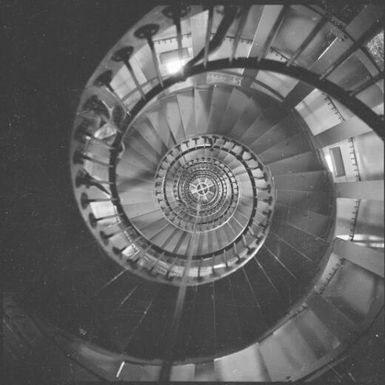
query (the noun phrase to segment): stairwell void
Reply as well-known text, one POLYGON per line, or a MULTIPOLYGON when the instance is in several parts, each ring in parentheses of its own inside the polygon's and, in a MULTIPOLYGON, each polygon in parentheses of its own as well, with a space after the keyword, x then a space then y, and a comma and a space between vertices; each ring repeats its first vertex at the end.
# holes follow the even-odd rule
POLYGON ((286 381, 318 378, 341 363, 352 360, 354 348, 360 345, 383 312, 383 70, 383 62, 373 46, 383 39, 384 6, 369 4, 359 6, 343 16, 317 5, 267 4, 219 5, 211 6, 179 3, 157 6, 133 24, 108 52, 91 75, 79 98, 69 143, 69 164, 74 196, 82 218, 102 252, 92 260, 73 262, 79 274, 71 287, 78 295, 58 295, 56 302, 65 301, 65 307, 50 302, 33 313, 38 326, 78 362, 99 377, 110 380, 145 381, 286 381))

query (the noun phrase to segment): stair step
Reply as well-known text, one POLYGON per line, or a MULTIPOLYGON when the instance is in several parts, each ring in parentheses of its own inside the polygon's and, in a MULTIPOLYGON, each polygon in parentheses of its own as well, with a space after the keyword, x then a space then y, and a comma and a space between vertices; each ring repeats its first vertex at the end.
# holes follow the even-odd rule
POLYGON ((353 337, 358 331, 358 326, 331 303, 325 299, 321 294, 314 293, 305 301, 311 309, 317 316, 341 342, 347 341, 353 337))
POLYGON ((336 338, 330 333, 329 329, 327 329, 310 309, 305 309, 296 317, 291 321, 296 325, 297 330, 300 332, 304 339, 309 345, 314 353, 317 359, 321 358, 329 352, 333 350, 333 346, 335 346, 336 342, 336 338))
POLYGON ((244 132, 240 140, 244 143, 252 144, 254 142, 260 137, 264 135, 267 132, 276 124, 287 115, 287 111, 275 105, 271 107, 263 110, 261 114, 257 116, 255 120, 244 132))
POLYGON ((133 218, 142 216, 142 215, 157 211, 159 212, 160 210, 159 206, 157 205, 153 199, 148 199, 150 200, 139 202, 141 203, 132 203, 129 201, 121 201, 122 206, 127 216, 132 219, 133 218))
POLYGON ((177 94, 177 99, 179 107, 180 114, 185 132, 187 137, 195 135, 196 130, 195 121, 194 93, 193 89, 186 91, 177 94))
POLYGON ((260 355, 258 344, 254 344, 247 348, 237 352, 215 360, 215 371, 216 371, 218 380, 225 381, 243 381, 247 382, 266 381, 270 379, 263 361, 260 355))
POLYGON ((290 115, 287 116, 274 125, 273 127, 262 135, 249 146, 254 152, 258 154, 270 148, 284 140, 290 138, 298 133, 298 121, 290 115))
POLYGON ((211 97, 213 92, 212 88, 195 88, 194 93, 195 122, 195 130, 194 135, 202 134, 207 133, 208 125, 208 120, 210 109, 211 97))
POLYGON ((153 180, 154 176, 151 172, 147 171, 140 173, 135 172, 130 175, 128 170, 123 167, 119 167, 116 184, 118 192, 121 193, 130 189, 135 189, 148 190, 153 188, 153 180))
POLYGON ((172 251, 175 247, 179 239, 182 232, 183 231, 179 229, 172 225, 169 225, 171 226, 165 228, 165 229, 152 239, 152 241, 164 249, 165 248, 170 251, 172 251))
MULTIPOLYGON (((283 5, 265 5, 262 9, 262 13, 255 25, 255 31, 252 44, 251 49, 249 53, 249 57, 257 57, 262 58, 268 50, 272 42, 268 40, 273 39, 277 31, 273 31, 273 29, 276 25, 276 23, 279 18, 282 11, 283 5)), ((246 69, 244 72, 244 76, 251 77, 253 80, 256 76, 259 70, 251 69, 246 69)), ((246 86, 250 86, 250 79, 243 79, 242 85, 246 86)))
POLYGON ((175 145, 176 143, 167 121, 164 115, 161 111, 157 109, 153 109, 146 112, 146 116, 156 132, 158 137, 161 139, 165 146, 169 149, 175 145))
POLYGON ((312 340, 306 340, 301 332, 301 329, 299 329, 299 325, 295 322, 297 317, 295 317, 281 327, 276 333, 279 340, 279 344, 286 355, 290 356, 291 361, 293 362, 296 368, 296 371, 302 370, 317 360, 317 356, 312 348, 312 340))
POLYGON ((215 312, 214 308, 215 300, 215 296, 214 283, 207 284, 198 286, 194 310, 191 333, 191 337, 189 340, 188 350, 192 355, 209 356, 215 354, 215 338, 216 334, 215 319, 215 312))
POLYGON ((343 268, 337 271, 333 277, 333 281, 323 292, 323 296, 331 303, 350 319, 362 327, 366 320, 371 318, 370 316, 378 313, 383 304, 384 296, 384 283, 382 277, 372 273, 352 263, 345 261, 343 268), (357 282, 360 282, 360 289, 357 293, 356 288, 357 282))
POLYGON ((259 156, 265 164, 272 163, 278 161, 297 155, 307 152, 311 149, 309 141, 303 133, 298 133, 289 138, 285 139, 281 142, 274 145, 264 151, 259 153, 259 156))
POLYGON ((174 365, 171 369, 170 381, 180 382, 185 381, 191 381, 194 379, 195 369, 195 365, 193 364, 186 364, 184 365, 174 365))
POLYGON ((279 341, 279 337, 274 334, 263 340, 260 344, 260 350, 263 358, 272 381, 288 381, 291 377, 291 373, 295 372, 299 363, 293 360, 290 351, 284 350, 280 345, 279 341))
POLYGON ((139 159, 143 157, 153 164, 158 164, 161 157, 155 149, 156 147, 152 145, 153 144, 148 142, 141 136, 136 132, 124 140, 125 151, 133 152, 133 154, 140 154, 139 159))
POLYGON ((162 111, 168 123, 169 128, 170 128, 177 143, 185 139, 186 135, 184 129, 184 128, 180 114, 179 106, 176 98, 172 98, 167 100, 162 107, 162 111))
POLYGON ((250 97, 237 88, 233 88, 232 92, 230 97, 225 111, 223 111, 222 119, 220 125, 220 130, 217 132, 224 135, 230 135, 235 123, 236 123, 240 116, 247 106, 249 102, 250 97))
POLYGON ((309 191, 332 191, 333 187, 331 181, 330 173, 326 171, 320 170, 321 171, 298 172, 292 173, 285 175, 275 175, 274 180, 275 186, 277 190, 286 190, 309 191))
POLYGON ((242 339, 236 305, 233 296, 233 288, 230 282, 232 281, 227 278, 215 281, 215 311, 216 333, 216 349, 221 349, 230 346, 236 346, 242 344, 242 339))
POLYGON ((331 217, 327 215, 320 214, 310 210, 307 210, 304 208, 299 209, 299 208, 290 207, 287 221, 290 225, 310 234, 316 235, 318 237, 326 240, 330 235, 333 225, 333 221, 331 217))
POLYGON ((127 151, 124 151, 119 161, 118 166, 118 170, 125 169, 125 175, 131 175, 140 174, 144 172, 154 175, 157 167, 157 160, 155 159, 151 160, 147 158, 145 154, 139 152, 139 150, 135 150, 130 146, 127 151))
POLYGON ((305 255, 316 263, 325 253, 329 245, 327 241, 294 227, 289 224, 285 224, 283 223, 281 227, 277 229, 272 229, 276 236, 278 236, 285 242, 286 242, 301 253, 305 255))
POLYGON ((135 363, 127 362, 129 361, 123 361, 116 373, 116 377, 119 372, 119 377, 118 381, 125 382, 139 381, 137 382, 145 381, 152 382, 158 381, 160 373, 160 366, 154 365, 147 365, 135 363))
POLYGON ((162 285, 159 290, 159 294, 154 301, 142 322, 137 329, 133 337, 125 350, 136 356, 142 357, 148 359, 156 359, 162 357, 168 342, 166 338, 167 336, 168 328, 171 324, 177 295, 178 288, 176 287, 166 285, 162 285))
POLYGON ((315 153, 309 151, 305 153, 288 158, 268 164, 270 170, 273 176, 287 174, 296 174, 311 171, 322 171, 323 167, 320 161, 315 153))
POLYGON ((288 304, 292 303, 293 295, 292 291, 292 286, 298 282, 282 267, 282 265, 276 260, 272 256, 264 246, 258 252, 255 258, 259 261, 260 264, 269 276, 272 281, 277 289, 278 289, 281 296, 284 300, 288 304))
POLYGON ((224 112, 225 110, 233 88, 228 87, 218 86, 214 86, 212 92, 211 105, 208 120, 208 125, 207 132, 211 133, 215 133, 219 130, 220 132, 220 126, 224 112))
POLYGON ((314 236, 314 237, 326 240, 328 237, 331 230, 332 222, 331 218, 327 216, 303 209, 302 210, 297 208, 285 206, 277 203, 272 222, 272 229, 278 233, 281 231, 281 223, 285 226, 289 225, 301 231, 314 236))
POLYGON ((130 189, 120 193, 120 197, 121 201, 126 202, 132 204, 137 203, 139 204, 143 202, 147 202, 153 200, 151 199, 155 199, 153 191, 150 189, 146 190, 140 189, 130 189))
POLYGON ((236 139, 240 139, 249 127, 254 123, 257 118, 262 112, 263 108, 258 102, 255 98, 250 98, 244 110, 240 115, 234 126, 231 130, 231 137, 236 139))
POLYGON ((138 286, 135 290, 133 289, 122 298, 117 308, 112 308, 103 319, 101 323, 101 329, 103 333, 118 351, 128 353, 126 349, 130 342, 134 337, 138 329, 145 318, 155 299, 160 289, 153 284, 146 283, 138 286))
POLYGON ((149 120, 146 117, 135 123, 135 129, 138 133, 153 149, 157 154, 158 158, 161 158, 167 151, 167 146, 163 143, 161 139, 149 120))
POLYGON ((196 312, 196 298, 198 286, 192 286, 187 288, 186 293, 182 314, 180 324, 180 328, 179 330, 175 348, 175 357, 182 361, 189 357, 191 353, 189 349, 192 337, 192 330, 194 326, 194 316, 196 312))
POLYGON ((334 202, 332 194, 328 192, 306 191, 284 190, 277 190, 277 198, 276 203, 308 211, 312 211, 319 214, 326 215, 331 215, 333 212, 334 202))
POLYGON ((305 282, 312 277, 316 268, 311 260, 307 259, 304 254, 301 254, 288 244, 283 242, 277 237, 273 233, 269 233, 269 234, 264 244, 265 248, 280 261, 291 274, 299 279, 303 280, 305 282))
POLYGON ((144 234, 147 239, 152 240, 155 235, 164 230, 163 229, 168 226, 172 226, 164 217, 160 210, 141 217, 135 221, 135 226, 144 234))
POLYGON ((344 258, 357 265, 383 278, 384 276, 384 262, 383 253, 379 250, 374 249, 357 245, 353 242, 346 241, 340 238, 334 239, 333 252, 341 258, 344 258))
POLYGON ((258 300, 254 297, 256 295, 247 281, 242 268, 230 275, 231 283, 234 294, 234 302, 236 303, 241 332, 242 334, 244 343, 249 343, 257 338, 261 334, 266 331, 267 325, 266 321, 258 300))
POLYGON ((245 265, 244 269, 249 278, 250 283, 253 289, 262 310, 264 319, 271 325, 277 321, 281 317, 285 314, 285 305, 282 299, 272 286, 266 277, 258 266, 255 260, 251 260, 250 262, 245 265))
POLYGON ((214 362, 215 361, 211 360, 206 362, 198 363, 195 366, 195 372, 194 381, 200 382, 203 381, 217 381, 218 377, 216 373, 216 369, 214 365, 214 362))

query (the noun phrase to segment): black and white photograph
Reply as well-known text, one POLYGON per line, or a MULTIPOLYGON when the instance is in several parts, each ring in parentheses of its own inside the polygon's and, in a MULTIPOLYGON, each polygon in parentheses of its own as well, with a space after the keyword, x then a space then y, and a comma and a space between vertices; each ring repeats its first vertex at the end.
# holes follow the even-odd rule
POLYGON ((0 16, 3 41, 2 66, 0 150, 1 158, 0 233, 2 320, 2 351, 0 382, 7 385, 58 385, 132 383, 291 383, 384 385, 384 38, 385 2, 373 0, 221 0, 0 0, 0 16))

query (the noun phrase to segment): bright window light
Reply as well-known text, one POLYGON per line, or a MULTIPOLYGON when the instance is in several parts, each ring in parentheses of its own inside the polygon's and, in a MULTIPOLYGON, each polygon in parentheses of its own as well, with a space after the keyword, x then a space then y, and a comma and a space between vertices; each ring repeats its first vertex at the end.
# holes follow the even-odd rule
POLYGON ((166 63, 167 72, 171 74, 174 74, 181 70, 181 69, 185 63, 185 61, 183 60, 175 59, 177 60, 172 60, 166 63))
POLYGON ((180 53, 178 50, 168 51, 160 53, 159 58, 161 64, 166 72, 170 74, 175 74, 181 70, 188 60, 190 56, 187 48, 183 48, 180 53))
POLYGON ((328 167, 330 171, 330 172, 334 173, 333 163, 332 162, 331 156, 328 152, 326 155, 325 153, 325 159, 328 167))

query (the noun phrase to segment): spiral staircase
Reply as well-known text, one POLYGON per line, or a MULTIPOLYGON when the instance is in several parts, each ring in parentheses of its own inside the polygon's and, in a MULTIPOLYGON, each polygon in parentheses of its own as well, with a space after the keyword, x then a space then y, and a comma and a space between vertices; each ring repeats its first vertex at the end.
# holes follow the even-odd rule
MULTIPOLYGON (((99 247, 96 254, 77 252, 50 265, 31 289, 5 301, 5 350, 11 358, 24 355, 22 346, 27 339, 32 350, 40 344, 54 344, 77 369, 67 378, 119 381, 282 381, 333 379, 355 382, 361 373, 353 368, 360 351, 373 333, 379 339, 383 312, 383 103, 383 61, 372 46, 383 38, 384 6, 373 4, 358 4, 347 12, 338 4, 326 11, 318 5, 258 4, 232 4, 221 6, 176 4, 157 6, 141 16, 109 51, 80 93, 69 145, 71 181, 80 213, 99 247)), ((88 242, 78 237, 82 251, 88 242)))

